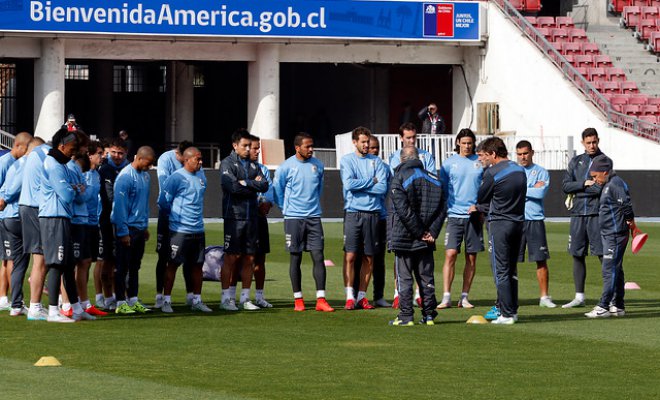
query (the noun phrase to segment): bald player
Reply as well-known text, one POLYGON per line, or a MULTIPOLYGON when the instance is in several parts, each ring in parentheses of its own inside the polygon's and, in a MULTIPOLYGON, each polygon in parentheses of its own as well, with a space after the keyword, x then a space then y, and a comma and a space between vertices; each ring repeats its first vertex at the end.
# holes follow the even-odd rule
POLYGON ((154 150, 148 146, 142 146, 138 150, 133 162, 125 167, 118 175, 114 185, 114 192, 111 221, 115 228, 117 249, 114 284, 117 303, 116 314, 122 314, 145 313, 151 311, 138 300, 139 272, 146 242, 149 238, 148 226, 150 181, 148 170, 155 160, 154 150))

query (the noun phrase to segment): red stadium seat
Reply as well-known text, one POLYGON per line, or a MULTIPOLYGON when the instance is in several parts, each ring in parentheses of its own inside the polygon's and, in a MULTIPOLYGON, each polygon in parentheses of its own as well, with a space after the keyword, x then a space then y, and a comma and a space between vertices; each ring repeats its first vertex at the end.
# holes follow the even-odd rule
POLYGON ((561 43, 561 48, 562 54, 566 54, 579 55, 583 54, 582 49, 582 48, 579 43, 575 43, 563 42, 565 43, 561 43))
POLYGON ((610 10, 616 13, 620 14, 625 6, 629 5, 630 1, 631 0, 613 0, 611 4, 610 10))
POLYGON ((649 97, 647 100, 647 105, 656 105, 660 106, 660 97, 649 97))
POLYGON ((613 106, 617 105, 618 106, 628 105, 629 96, 627 95, 620 95, 614 94, 610 102, 613 106))
POLYGON ((655 19, 659 17, 660 15, 660 10, 656 7, 641 7, 641 15, 640 19, 655 19))
POLYGON ((648 96, 643 94, 631 94, 629 95, 628 104, 631 105, 638 105, 643 106, 641 105, 646 105, 648 101, 648 96))
POLYGON ((603 82, 598 82, 598 88, 601 93, 608 93, 617 94, 621 93, 620 87, 620 83, 618 82, 611 82, 605 81, 603 82))
POLYGON ((641 115, 641 106, 635 105, 625 105, 623 106, 622 107, 622 113, 629 115, 641 115))
POLYGON ((639 119, 647 123, 652 124, 658 124, 659 120, 660 120, 657 116, 643 115, 639 117, 639 119))
POLYGON ((660 31, 654 31, 656 32, 651 32, 649 39, 649 44, 650 50, 651 50, 655 53, 660 53, 660 31))
POLYGON ((594 57, 596 56, 588 55, 575 55, 574 58, 574 65, 581 67, 588 67, 586 68, 594 67, 594 57))
POLYGON ((607 80, 609 81, 622 82, 626 80, 626 76, 624 70, 620 68, 605 68, 605 71, 607 76, 607 80))
POLYGON ((652 115, 657 116, 660 112, 660 106, 656 105, 644 105, 642 106, 641 107, 641 114, 644 115, 652 115))
POLYGON ((649 0, 648 3, 649 6, 660 7, 660 0, 649 0))
POLYGON ((537 22, 537 18, 533 16, 525 16, 525 18, 532 26, 537 27, 538 27, 537 22))
POLYGON ((625 81, 626 82, 621 82, 621 93, 625 94, 628 93, 639 93, 639 90, 635 82, 625 81))
POLYGON ((537 12, 541 10, 541 0, 525 0, 525 3, 524 10, 528 12, 537 12))
POLYGON ((637 25, 641 15, 641 8, 638 6, 627 6, 623 8, 622 19, 626 27, 631 28, 637 25))
POLYGON ((572 17, 567 17, 560 16, 556 17, 556 27, 559 28, 574 28, 575 26, 572 17))
POLYGON ((580 43, 582 50, 582 54, 591 54, 595 55, 600 53, 599 49, 598 44, 594 43, 587 42, 583 43, 580 43))
POLYGON ((566 29, 560 28, 553 28, 555 29, 551 29, 552 41, 563 43, 568 41, 568 33, 566 29))
POLYGON ((631 5, 636 6, 642 7, 643 6, 648 6, 648 0, 631 0, 631 5))
POLYGON ((573 28, 568 32, 569 40, 571 42, 576 43, 580 43, 589 42, 588 38, 584 29, 577 28, 573 28))
POLYGON ((639 23, 636 28, 635 37, 643 41, 647 41, 650 39, 651 33, 658 30, 655 19, 642 19, 639 23))
POLYGON ((537 25, 540 27, 555 28, 556 26, 555 18, 551 16, 544 16, 540 17, 537 17, 537 25))
POLYGON ((594 56, 593 57, 595 67, 612 67, 613 65, 611 59, 608 55, 596 55, 594 56))
POLYGON ((594 82, 599 81, 607 81, 606 76, 605 69, 603 68, 589 68, 587 69, 588 75, 588 79, 594 82))
POLYGON ((552 41, 552 36, 549 28, 540 27, 536 29, 539 33, 539 34, 544 36, 548 41, 552 41))

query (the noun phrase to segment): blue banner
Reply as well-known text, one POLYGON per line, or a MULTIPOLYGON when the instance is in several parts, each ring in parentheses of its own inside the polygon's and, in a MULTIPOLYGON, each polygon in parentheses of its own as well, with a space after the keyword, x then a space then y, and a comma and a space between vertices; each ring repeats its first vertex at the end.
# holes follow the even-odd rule
POLYGON ((365 39, 479 41, 479 2, 452 2, 432 3, 402 1, 296 0, 127 0, 0 0, 0 32, 56 32, 106 34, 245 37, 319 38, 365 39))

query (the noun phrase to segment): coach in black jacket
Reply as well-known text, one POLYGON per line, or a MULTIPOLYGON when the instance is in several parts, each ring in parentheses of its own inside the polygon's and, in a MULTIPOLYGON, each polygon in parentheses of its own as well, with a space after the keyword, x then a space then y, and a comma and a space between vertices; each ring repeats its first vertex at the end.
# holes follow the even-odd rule
POLYGON ((389 217, 389 249, 395 252, 399 291, 400 311, 398 317, 389 323, 398 326, 413 326, 413 274, 419 286, 423 304, 422 311, 423 318, 420 323, 433 326, 433 320, 437 314, 434 280, 434 265, 433 252, 435 248, 435 240, 439 234, 446 214, 446 207, 440 181, 436 176, 425 170, 415 147, 409 146, 401 150, 401 163, 396 169, 391 185, 392 212, 389 217))

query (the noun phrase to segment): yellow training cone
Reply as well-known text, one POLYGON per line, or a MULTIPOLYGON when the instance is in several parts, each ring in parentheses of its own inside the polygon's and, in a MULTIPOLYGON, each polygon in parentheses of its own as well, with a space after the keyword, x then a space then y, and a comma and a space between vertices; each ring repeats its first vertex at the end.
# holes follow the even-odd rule
POLYGON ((473 315, 465 322, 468 324, 486 324, 488 323, 486 319, 483 316, 479 315, 473 315))
POLYGON ((61 364, 55 357, 49 356, 44 356, 39 359, 34 365, 35 366, 41 367, 48 366, 61 366, 61 364))

